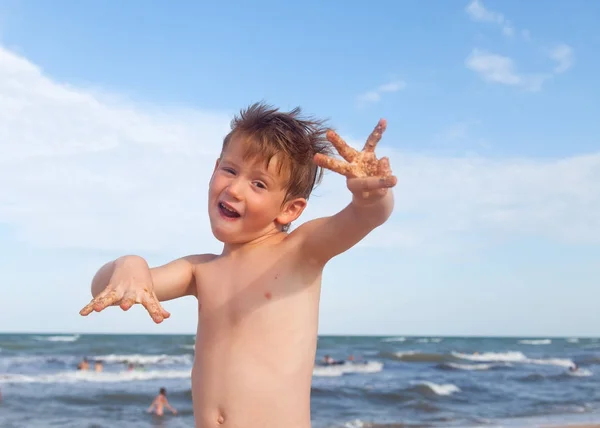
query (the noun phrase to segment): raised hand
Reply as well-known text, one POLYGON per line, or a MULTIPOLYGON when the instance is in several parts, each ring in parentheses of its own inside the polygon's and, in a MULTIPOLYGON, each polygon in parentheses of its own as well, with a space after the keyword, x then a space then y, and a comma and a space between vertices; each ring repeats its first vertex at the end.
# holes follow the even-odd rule
POLYGON ((138 267, 133 267, 125 265, 115 268, 109 283, 103 291, 97 295, 84 307, 80 310, 80 315, 85 316, 89 315, 93 311, 99 312, 110 306, 120 306, 122 310, 127 311, 135 304, 142 304, 156 323, 160 323, 171 315, 160 304, 158 299, 153 290, 152 278, 148 268, 138 267))
POLYGON ((346 162, 320 154, 315 155, 314 162, 318 165, 348 177, 347 183, 349 190, 355 194, 361 194, 363 198, 368 198, 374 193, 380 196, 386 194, 386 189, 396 186, 397 178, 392 175, 389 160, 386 156, 378 160, 375 154, 375 148, 385 131, 387 124, 385 119, 381 119, 368 138, 363 148, 360 152, 351 147, 333 130, 327 131, 327 138, 346 162))

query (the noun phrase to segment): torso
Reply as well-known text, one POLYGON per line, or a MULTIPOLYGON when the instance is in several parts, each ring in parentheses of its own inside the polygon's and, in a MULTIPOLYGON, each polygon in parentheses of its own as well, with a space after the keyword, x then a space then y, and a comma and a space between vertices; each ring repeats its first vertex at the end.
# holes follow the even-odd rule
POLYGON ((197 333, 195 361, 192 373, 192 387, 196 428, 226 427, 231 428, 310 428, 310 390, 316 347, 321 273, 320 269, 303 267, 295 255, 293 243, 284 240, 276 245, 258 248, 234 259, 229 256, 219 256, 196 266, 196 281, 199 306, 199 320, 197 333))

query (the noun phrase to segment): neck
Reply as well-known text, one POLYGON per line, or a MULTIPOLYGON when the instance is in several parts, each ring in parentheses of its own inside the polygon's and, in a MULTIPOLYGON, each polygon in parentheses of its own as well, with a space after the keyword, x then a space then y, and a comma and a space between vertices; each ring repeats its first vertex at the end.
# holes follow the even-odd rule
POLYGON ((264 245, 270 245, 278 243, 286 237, 287 233, 274 228, 273 230, 269 231, 250 241, 239 243, 224 243, 223 249, 221 255, 224 256, 232 256, 234 257, 242 255, 248 251, 264 245))

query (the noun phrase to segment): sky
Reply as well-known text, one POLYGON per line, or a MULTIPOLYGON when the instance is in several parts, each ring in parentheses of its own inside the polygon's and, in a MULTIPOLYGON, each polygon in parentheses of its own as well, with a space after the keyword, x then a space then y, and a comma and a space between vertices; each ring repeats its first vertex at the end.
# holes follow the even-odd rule
MULTIPOLYGON (((300 105, 306 114, 324 118, 354 147, 360 148, 380 117, 386 118, 389 126, 376 152, 389 157, 398 180, 395 211, 389 221, 325 268, 320 311, 319 334, 554 336, 599 336, 597 303, 600 299, 600 112, 599 3, 584 0, 544 3, 491 0, 429 2, 417 1, 306 1, 287 4, 273 1, 203 3, 195 2, 101 2, 10 0, 0 3, 0 331, 29 332, 194 333, 197 319, 194 297, 164 303, 173 316, 157 326, 140 306, 125 313, 116 308, 84 318, 77 313, 90 299, 90 281, 99 266, 123 254, 140 254, 153 266, 189 254, 221 251, 210 231, 207 214, 207 183, 232 115, 261 99, 286 111, 300 105)), ((336 213, 352 199, 342 178, 330 172, 315 192, 301 221, 336 213)))

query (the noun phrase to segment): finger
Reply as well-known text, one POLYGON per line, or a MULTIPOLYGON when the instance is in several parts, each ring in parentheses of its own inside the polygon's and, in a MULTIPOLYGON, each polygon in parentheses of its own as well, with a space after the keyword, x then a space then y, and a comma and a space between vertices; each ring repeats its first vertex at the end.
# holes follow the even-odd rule
POLYGON ((374 190, 385 189, 390 188, 395 186, 397 182, 397 178, 391 175, 387 177, 368 177, 349 179, 347 184, 350 191, 354 193, 374 191, 374 190))
POLYGON ((94 309, 94 305, 95 299, 92 299, 89 303, 80 310, 79 314, 83 316, 86 316, 90 314, 94 309))
POLYGON ((363 149, 364 152, 374 152, 377 143, 381 140, 382 136, 386 129, 387 123, 385 119, 380 119, 377 125, 369 136, 367 140, 363 149))
POLYGON ((352 162, 358 154, 358 151, 348 145, 336 132, 332 130, 328 130, 326 134, 327 139, 330 141, 342 158, 349 162, 352 162))
POLYGON ((121 309, 125 311, 129 310, 136 302, 137 304, 135 296, 128 293, 121 299, 120 304, 121 309))
POLYGON ((95 311, 99 312, 108 307, 118 302, 122 297, 122 292, 113 289, 106 292, 107 293, 102 293, 95 298, 94 309, 95 311))
POLYGON ((385 177, 391 176, 392 175, 392 171, 390 165, 389 158, 385 157, 384 157, 379 160, 378 171, 378 175, 385 177))
POLYGON ((161 323, 164 318, 162 314, 162 309, 158 301, 154 296, 145 295, 141 302, 151 316, 155 323, 161 323))
POLYGON ((164 319, 166 319, 170 317, 170 313, 162 307, 159 300, 154 291, 152 293, 153 298, 158 302, 159 302, 159 306, 161 310, 161 313, 164 319))
POLYGON ((314 157, 315 164, 323 168, 325 168, 338 173, 347 177, 355 177, 356 175, 354 170, 350 164, 321 154, 316 154, 314 157))

